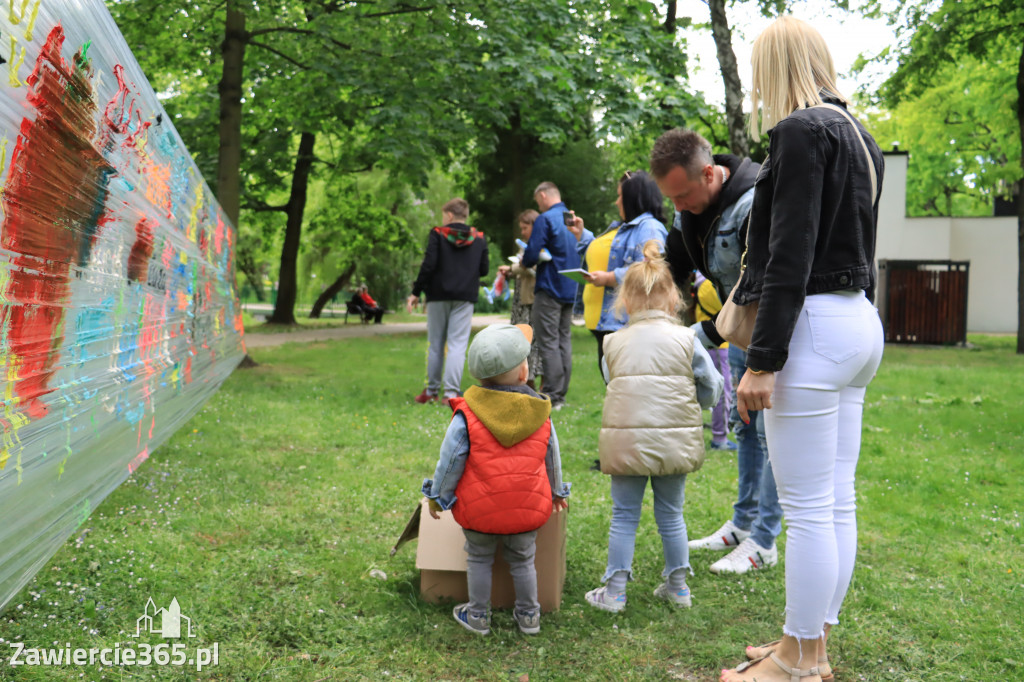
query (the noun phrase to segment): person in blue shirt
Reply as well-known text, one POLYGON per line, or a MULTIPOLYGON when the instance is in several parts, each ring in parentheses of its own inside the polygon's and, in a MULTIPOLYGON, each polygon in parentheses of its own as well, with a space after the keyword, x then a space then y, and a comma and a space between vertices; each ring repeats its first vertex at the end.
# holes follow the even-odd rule
MULTIPOLYGON (((531 322, 540 354, 543 390, 550 398, 553 410, 559 410, 564 404, 571 377, 572 361, 571 334, 573 304, 575 300, 577 284, 558 271, 580 268, 581 262, 577 249, 577 239, 566 227, 564 215, 568 210, 556 185, 551 182, 542 182, 534 191, 534 198, 541 213, 535 220, 521 263, 524 267, 538 266, 531 322), (540 261, 541 249, 547 249, 552 260, 540 261)), ((592 240, 593 234, 583 229, 592 240)))

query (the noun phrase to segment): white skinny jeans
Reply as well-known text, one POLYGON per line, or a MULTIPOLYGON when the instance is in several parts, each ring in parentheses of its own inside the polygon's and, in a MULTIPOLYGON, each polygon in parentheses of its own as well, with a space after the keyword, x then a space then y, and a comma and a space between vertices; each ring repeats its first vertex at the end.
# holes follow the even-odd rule
POLYGON ((792 336, 787 363, 777 374, 771 409, 764 411, 766 437, 780 501, 787 524, 786 569, 786 621, 783 633, 803 640, 822 637, 824 623, 837 624, 839 611, 852 577, 857 543, 855 473, 861 442, 862 416, 865 392, 880 363, 883 351, 883 332, 878 313, 862 291, 808 295, 792 336))

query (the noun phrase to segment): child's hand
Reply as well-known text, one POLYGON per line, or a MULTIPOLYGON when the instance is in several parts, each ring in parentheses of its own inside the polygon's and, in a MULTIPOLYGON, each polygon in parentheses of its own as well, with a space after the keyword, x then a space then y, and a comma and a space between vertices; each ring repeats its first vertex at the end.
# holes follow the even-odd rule
POLYGON ((435 519, 439 519, 440 518, 439 514, 444 510, 439 503, 434 499, 428 499, 428 505, 430 516, 435 519))
POLYGON ((568 503, 567 499, 563 498, 555 497, 553 500, 553 510, 566 510, 568 507, 568 503))

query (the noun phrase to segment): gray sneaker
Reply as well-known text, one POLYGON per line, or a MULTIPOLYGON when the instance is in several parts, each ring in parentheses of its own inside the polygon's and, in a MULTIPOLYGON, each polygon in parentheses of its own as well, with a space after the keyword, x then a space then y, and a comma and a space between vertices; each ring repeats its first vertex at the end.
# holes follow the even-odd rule
POLYGON ((599 609, 615 613, 621 612, 626 607, 626 596, 625 592, 615 596, 608 594, 606 585, 590 591, 585 594, 585 600, 591 605, 599 609))
POLYGON ((470 631, 480 635, 485 635, 489 634, 489 620, 487 616, 479 617, 473 616, 469 611, 469 603, 464 603, 454 607, 453 612, 453 616, 456 621, 465 628, 470 631))
POLYGON ((540 614, 537 612, 530 614, 513 610, 513 617, 521 632, 525 634, 537 634, 540 630, 540 614))
POLYGON ((677 590, 672 588, 664 581, 654 590, 653 595, 657 598, 665 600, 677 606, 684 608, 690 608, 692 605, 690 589, 685 585, 677 590))

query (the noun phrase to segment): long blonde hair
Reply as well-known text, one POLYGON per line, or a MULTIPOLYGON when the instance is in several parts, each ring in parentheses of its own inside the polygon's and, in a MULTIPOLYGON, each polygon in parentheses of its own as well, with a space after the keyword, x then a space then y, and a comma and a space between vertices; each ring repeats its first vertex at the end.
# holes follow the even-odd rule
POLYGON ((753 45, 751 62, 752 66, 751 112, 749 122, 749 131, 753 140, 758 141, 762 135, 795 110, 822 104, 820 89, 826 89, 845 103, 849 101, 837 89, 835 67, 828 47, 820 33, 807 23, 790 16, 783 16, 772 23, 758 36, 753 45))
POLYGON ((652 239, 645 243, 643 249, 644 260, 636 262, 628 268, 622 282, 618 288, 613 307, 618 315, 625 313, 631 314, 644 310, 659 310, 674 316, 678 311, 682 300, 681 295, 673 280, 670 270, 662 255, 662 243, 652 239))

